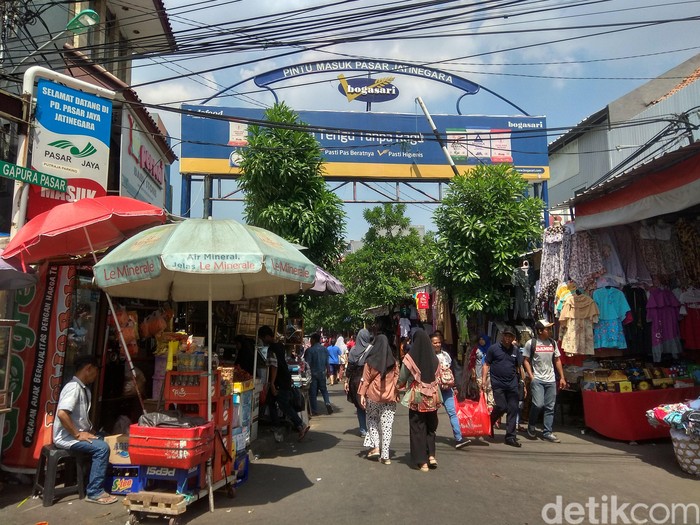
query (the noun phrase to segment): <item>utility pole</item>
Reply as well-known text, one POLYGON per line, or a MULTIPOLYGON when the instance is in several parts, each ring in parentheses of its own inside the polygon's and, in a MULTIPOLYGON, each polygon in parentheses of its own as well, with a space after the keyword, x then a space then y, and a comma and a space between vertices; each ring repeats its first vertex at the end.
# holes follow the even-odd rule
POLYGON ((417 97, 416 100, 424 113, 435 136, 442 149, 445 156, 456 177, 460 174, 450 154, 444 141, 436 127, 421 97, 417 97))

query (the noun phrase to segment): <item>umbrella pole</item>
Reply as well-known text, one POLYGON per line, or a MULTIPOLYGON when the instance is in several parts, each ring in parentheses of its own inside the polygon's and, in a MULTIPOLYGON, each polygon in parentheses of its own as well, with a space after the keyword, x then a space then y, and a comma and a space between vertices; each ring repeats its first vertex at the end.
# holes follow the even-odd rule
MULTIPOLYGON (((145 405, 138 386, 135 369, 125 341, 124 335, 118 322, 116 312, 111 297, 106 291, 105 293, 108 303, 119 337, 119 338, 132 374, 132 379, 143 414, 146 414, 145 405)), ((97 263, 97 258, 88 232, 86 227, 82 227, 84 232, 92 254, 94 262, 97 263)))
MULTIPOLYGON (((212 368, 212 322, 213 318, 212 297, 212 291, 211 278, 209 278, 208 289, 208 331, 207 335, 208 351, 207 396, 207 411, 208 421, 212 421, 212 412, 211 408, 212 398, 212 378, 214 375, 212 368)), ((214 501, 212 481, 212 458, 207 459, 207 471, 208 495, 210 512, 214 512, 214 501)), ((217 383, 216 388, 221 388, 217 383)))
POLYGON ((114 322, 123 349, 132 375, 132 379, 143 413, 147 413, 143 399, 137 383, 135 368, 127 347, 124 336, 116 316, 116 312, 111 298, 109 294, 105 292, 105 293, 114 322))

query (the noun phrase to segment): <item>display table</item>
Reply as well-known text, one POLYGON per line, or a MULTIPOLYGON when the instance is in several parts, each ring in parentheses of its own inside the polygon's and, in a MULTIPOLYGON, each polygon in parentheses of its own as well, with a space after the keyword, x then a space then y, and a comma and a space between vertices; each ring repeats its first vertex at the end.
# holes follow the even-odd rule
POLYGON ((591 391, 587 390, 583 391, 583 402, 585 425, 603 436, 614 439, 626 441, 635 441, 670 437, 669 428, 664 426, 652 427, 647 420, 645 412, 661 404, 677 403, 696 398, 700 395, 700 387, 677 389, 673 388, 631 392, 627 393, 615 393, 591 391))

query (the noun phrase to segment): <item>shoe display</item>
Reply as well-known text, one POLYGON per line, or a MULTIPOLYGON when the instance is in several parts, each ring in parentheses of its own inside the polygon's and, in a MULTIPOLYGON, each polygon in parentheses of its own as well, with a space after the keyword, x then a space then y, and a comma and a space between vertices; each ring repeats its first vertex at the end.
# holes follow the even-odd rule
POLYGON ((528 427, 527 430, 527 437, 530 439, 536 439, 537 435, 535 430, 528 427))
POLYGON ((455 448, 458 449, 460 449, 472 442, 468 439, 464 439, 460 441, 459 441, 455 444, 455 448))
POLYGON ((330 415, 333 413, 333 409, 331 405, 332 404, 326 404, 326 406, 327 414, 330 415))
POLYGON ((549 433, 542 436, 543 439, 550 442, 555 443, 559 443, 561 442, 559 438, 555 435, 553 433, 549 433))
POLYGON ((504 441, 506 445, 518 448, 522 448, 522 444, 516 439, 508 439, 504 441))

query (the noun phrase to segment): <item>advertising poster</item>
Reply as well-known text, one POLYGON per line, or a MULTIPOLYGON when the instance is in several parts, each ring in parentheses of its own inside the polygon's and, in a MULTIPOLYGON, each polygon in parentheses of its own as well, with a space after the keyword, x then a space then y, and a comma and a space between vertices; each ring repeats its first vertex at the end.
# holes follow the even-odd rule
MULTIPOLYGON (((370 112, 298 111, 299 119, 308 125, 320 145, 326 179, 376 179, 438 181, 452 178, 454 174, 424 115, 370 112)), ((447 143, 447 147, 458 170, 466 171, 479 164, 510 164, 527 180, 540 181, 549 179, 546 121, 545 117, 515 116, 433 115, 434 122, 447 143)), ((228 108, 205 106, 183 105, 182 125, 181 172, 191 174, 238 175, 242 150, 247 146, 248 121, 264 121, 264 110, 253 108, 228 108)))
POLYGON ((67 179, 67 191, 63 192, 35 186, 30 187, 27 215, 28 220, 60 203, 76 201, 82 198, 92 198, 106 195, 107 186, 112 107, 110 100, 90 94, 40 78, 38 83, 31 160, 31 168, 43 173, 67 179))
POLYGON ((2 438, 3 468, 12 471, 34 473, 42 446, 51 443, 54 416, 63 381, 63 367, 70 323, 71 292, 74 288, 75 268, 66 266, 49 266, 45 264, 40 269, 36 286, 16 292, 13 318, 19 320, 13 332, 10 388, 13 398, 12 410, 6 414, 2 438))

